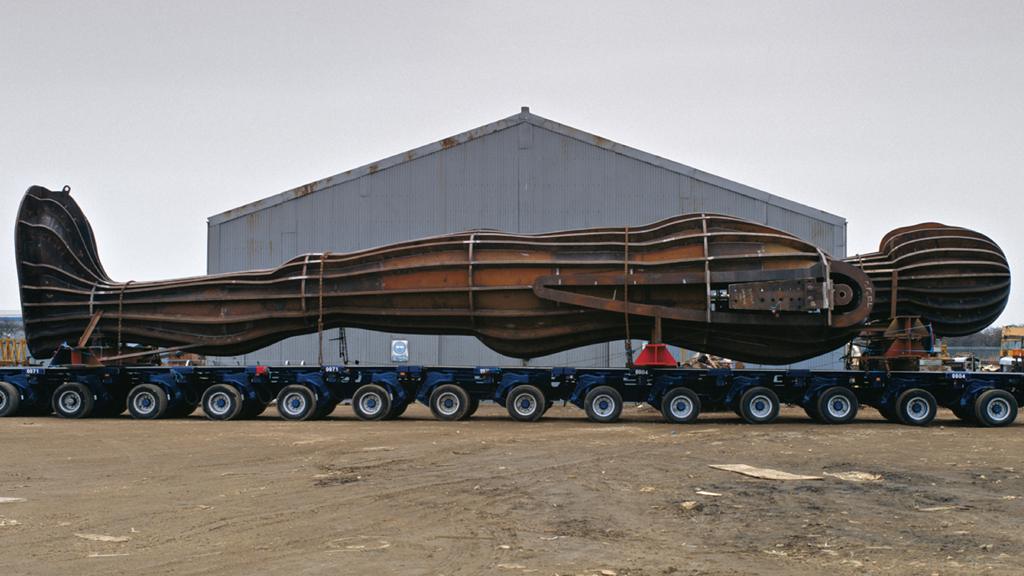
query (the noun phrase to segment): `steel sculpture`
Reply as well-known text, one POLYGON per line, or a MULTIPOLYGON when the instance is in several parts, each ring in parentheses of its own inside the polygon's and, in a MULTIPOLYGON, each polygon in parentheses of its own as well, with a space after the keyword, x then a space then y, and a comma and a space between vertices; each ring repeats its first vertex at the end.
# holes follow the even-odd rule
MULTIPOLYGON (((876 292, 885 289, 885 261, 912 262, 916 256, 902 253, 899 230, 883 239, 883 254, 842 262, 790 234, 738 218, 709 214, 686 214, 637 228, 601 228, 528 235, 483 230, 438 236, 344 254, 318 253, 298 256, 276 268, 155 282, 114 282, 100 263, 91 227, 67 188, 60 192, 32 186, 23 197, 16 227, 16 253, 28 345, 34 357, 45 357, 63 343, 106 347, 115 358, 128 342, 215 355, 232 355, 252 351, 288 337, 341 326, 408 333, 472 335, 503 355, 528 358, 594 343, 655 334, 668 343, 749 362, 786 363, 812 357, 846 344, 878 310, 876 292), (854 264, 863 261, 867 274, 854 264)), ((954 303, 961 326, 978 326, 1008 297, 1008 275, 1003 257, 1003 275, 977 276, 975 282, 1003 300, 989 303, 974 318, 970 308, 954 303)), ((897 302, 919 303, 908 286, 927 286, 927 279, 901 273, 897 302)), ((998 247, 984 251, 984 264, 998 270, 998 247)), ((936 295, 935 319, 948 318, 936 295)), ((938 293, 950 295, 951 283, 939 283, 938 293)), ((963 252, 940 269, 956 268, 963 252)), ((944 255, 927 248, 925 259, 944 255)))

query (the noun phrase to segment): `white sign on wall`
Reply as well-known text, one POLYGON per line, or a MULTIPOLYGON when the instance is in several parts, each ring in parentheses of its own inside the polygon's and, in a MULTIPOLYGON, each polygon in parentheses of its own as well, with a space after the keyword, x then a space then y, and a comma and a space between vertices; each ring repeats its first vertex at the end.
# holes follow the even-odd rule
POLYGON ((391 340, 391 362, 409 362, 409 355, 408 340, 391 340))

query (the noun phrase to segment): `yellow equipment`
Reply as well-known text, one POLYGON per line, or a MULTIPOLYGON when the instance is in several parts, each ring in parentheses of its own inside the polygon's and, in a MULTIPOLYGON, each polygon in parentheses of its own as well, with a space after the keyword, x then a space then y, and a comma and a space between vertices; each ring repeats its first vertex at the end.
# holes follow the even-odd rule
POLYGON ((1002 330, 1000 345, 1000 358, 1006 357, 1017 358, 1024 358, 1024 326, 1005 326, 1002 330))
POLYGON ((27 365, 28 361, 27 348, 25 339, 17 338, 0 338, 0 366, 18 366, 27 365))

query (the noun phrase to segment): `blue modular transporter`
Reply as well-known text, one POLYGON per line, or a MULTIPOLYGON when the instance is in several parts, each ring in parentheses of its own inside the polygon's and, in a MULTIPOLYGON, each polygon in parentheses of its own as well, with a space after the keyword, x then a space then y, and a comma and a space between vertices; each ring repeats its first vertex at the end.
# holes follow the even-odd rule
POLYGON ((279 416, 289 420, 315 420, 329 415, 339 403, 350 402, 357 417, 366 421, 398 418, 413 401, 426 404, 440 421, 469 419, 483 399, 503 405, 515 421, 538 421, 554 402, 571 403, 583 409, 590 421, 613 422, 619 418, 624 402, 650 403, 671 423, 694 422, 701 412, 731 410, 750 423, 769 423, 777 417, 781 404, 800 405, 813 420, 837 425, 854 420, 861 405, 874 406, 888 421, 924 426, 934 419, 939 406, 951 409, 958 418, 980 426, 1007 426, 1015 420, 1024 392, 1024 374, 976 372, 877 372, 780 369, 588 368, 374 366, 140 367, 67 365, 63 366, 0 368, 0 416, 55 414, 68 418, 128 414, 140 420, 190 415, 199 405, 210 420, 231 420, 256 417, 275 401, 279 416))

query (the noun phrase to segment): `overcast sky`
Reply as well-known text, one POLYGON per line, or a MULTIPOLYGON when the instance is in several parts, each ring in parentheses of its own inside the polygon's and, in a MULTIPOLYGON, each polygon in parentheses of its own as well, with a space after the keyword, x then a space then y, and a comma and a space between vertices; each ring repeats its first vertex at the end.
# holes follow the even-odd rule
MULTIPOLYGON (((56 189, 68 184, 94 226, 103 263, 115 280, 153 280, 205 273, 207 216, 514 114, 524 105, 544 117, 846 217, 850 253, 874 251, 884 232, 896 227, 930 220, 965 226, 990 235, 1007 252, 1014 275, 1024 271, 1024 0, 944 2, 424 2, 49 2, 0 0, 0 170, 2 250, 0 309, 19 308, 12 238, 19 196, 33 183, 56 189)), ((1002 323, 1024 322, 1024 280, 1017 279, 1002 323)))

